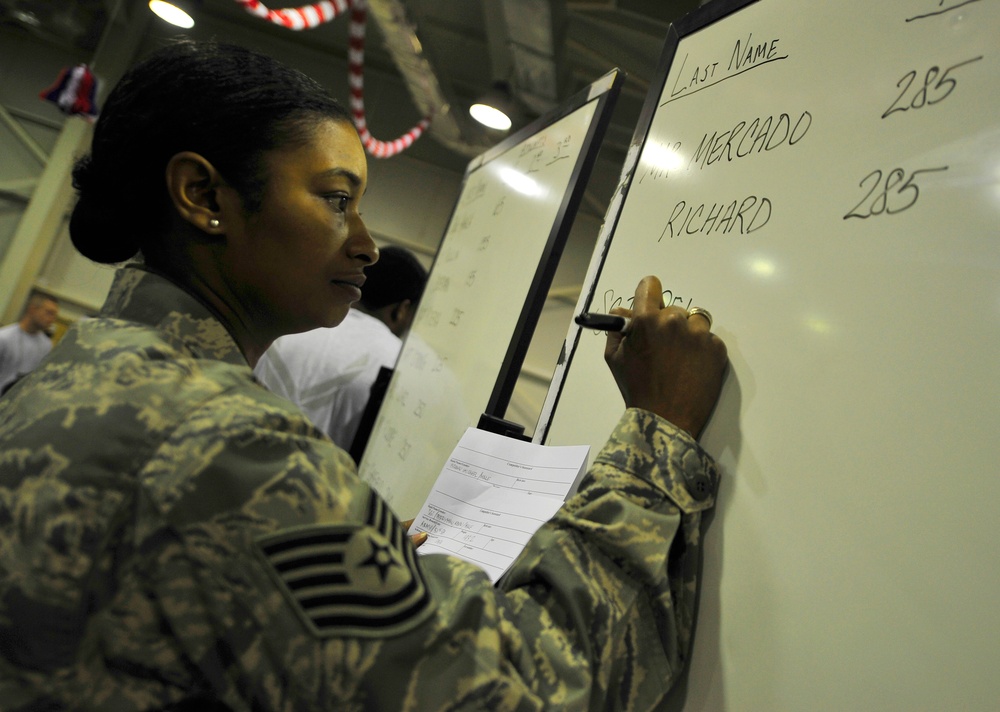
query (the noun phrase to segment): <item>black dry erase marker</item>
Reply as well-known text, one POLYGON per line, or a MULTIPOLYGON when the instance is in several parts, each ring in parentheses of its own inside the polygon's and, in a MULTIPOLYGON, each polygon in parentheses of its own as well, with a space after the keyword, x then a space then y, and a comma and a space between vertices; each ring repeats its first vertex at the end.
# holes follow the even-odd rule
POLYGON ((626 317, 612 315, 591 313, 584 312, 575 317, 575 322, 582 327, 605 331, 627 332, 631 325, 631 319, 626 317))

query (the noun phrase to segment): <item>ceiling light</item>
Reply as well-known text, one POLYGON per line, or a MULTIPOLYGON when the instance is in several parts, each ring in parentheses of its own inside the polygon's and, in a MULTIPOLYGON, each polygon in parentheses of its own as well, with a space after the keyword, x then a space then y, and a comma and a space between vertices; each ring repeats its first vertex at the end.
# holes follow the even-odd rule
POLYGON ((12 12, 14 19, 32 27, 39 27, 43 24, 34 13, 30 11, 23 11, 15 8, 12 12))
POLYGON ((170 3, 165 0, 149 0, 148 6, 152 12, 165 21, 173 25, 186 29, 193 27, 195 23, 189 12, 183 9, 178 0, 174 0, 170 3))
POLYGON ((512 125, 511 117, 514 113, 514 104, 509 85, 505 82, 495 82, 492 88, 476 103, 470 106, 469 113, 478 122, 490 128, 506 131, 510 129, 512 125))

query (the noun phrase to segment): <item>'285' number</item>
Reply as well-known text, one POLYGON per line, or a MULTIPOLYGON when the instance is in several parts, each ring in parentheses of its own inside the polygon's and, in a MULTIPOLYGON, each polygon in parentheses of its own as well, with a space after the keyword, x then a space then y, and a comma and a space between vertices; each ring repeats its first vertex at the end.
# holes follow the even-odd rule
POLYGON ((907 179, 903 168, 896 168, 889 172, 883 181, 883 172, 877 169, 868 174, 858 185, 863 188, 870 183, 868 191, 862 200, 843 217, 846 219, 854 217, 863 219, 882 214, 896 214, 913 206, 919 197, 919 188, 915 182, 915 178, 922 173, 944 171, 949 167, 942 167, 914 170, 907 179))
POLYGON ((882 120, 895 112, 902 112, 911 109, 917 109, 941 102, 954 90, 957 84, 957 80, 948 76, 950 72, 968 64, 981 60, 984 56, 979 56, 959 63, 947 68, 942 72, 938 66, 933 66, 927 70, 922 85, 918 85, 915 92, 907 105, 904 98, 912 87, 917 76, 917 72, 912 70, 902 77, 897 83, 897 87, 902 87, 900 94, 881 116, 882 120))

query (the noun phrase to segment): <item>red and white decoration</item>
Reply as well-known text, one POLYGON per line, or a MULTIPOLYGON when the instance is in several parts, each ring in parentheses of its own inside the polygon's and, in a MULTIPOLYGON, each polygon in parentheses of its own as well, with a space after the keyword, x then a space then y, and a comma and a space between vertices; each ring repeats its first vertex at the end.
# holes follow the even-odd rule
POLYGON ((422 134, 430 124, 430 117, 426 117, 408 132, 393 141, 386 142, 373 138, 367 127, 363 95, 364 71, 364 46, 367 21, 367 0, 325 0, 296 8, 270 9, 258 0, 235 0, 249 12, 271 22, 293 30, 311 29, 334 19, 348 10, 351 10, 349 33, 349 66, 350 106, 354 121, 365 149, 372 155, 379 158, 387 158, 404 150, 413 144, 422 134))

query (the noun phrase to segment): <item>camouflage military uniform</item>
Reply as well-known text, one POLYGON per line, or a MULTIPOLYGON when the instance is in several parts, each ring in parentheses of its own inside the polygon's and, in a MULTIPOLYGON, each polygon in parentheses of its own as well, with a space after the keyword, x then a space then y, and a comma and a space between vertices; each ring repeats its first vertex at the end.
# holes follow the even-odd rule
POLYGON ((700 513, 712 505, 717 477, 715 466, 690 438, 648 412, 628 410, 575 498, 537 534, 522 557, 497 588, 474 566, 440 555, 417 556, 393 514, 357 475, 351 461, 292 406, 259 386, 231 336, 204 306, 160 276, 130 266, 120 271, 101 317, 75 325, 44 365, 0 400, 0 709, 12 710, 147 710, 200 693, 219 698, 235 710, 523 710, 648 709, 672 684, 690 645, 700 513))

